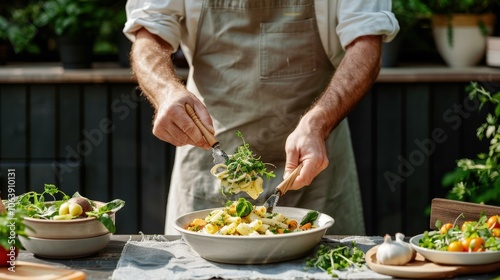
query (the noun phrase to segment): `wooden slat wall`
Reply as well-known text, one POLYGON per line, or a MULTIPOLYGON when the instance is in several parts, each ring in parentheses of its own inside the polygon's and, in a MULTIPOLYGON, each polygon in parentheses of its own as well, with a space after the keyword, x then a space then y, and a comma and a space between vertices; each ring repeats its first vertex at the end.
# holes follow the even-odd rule
POLYGON ((428 211, 432 197, 444 197, 447 191, 440 183, 444 174, 454 169, 456 160, 465 157, 474 157, 478 152, 487 151, 487 143, 477 140, 475 131, 484 120, 486 111, 468 110, 464 104, 467 100, 464 91, 465 83, 378 83, 349 116, 353 143, 355 151, 362 192, 367 233, 380 235, 402 232, 408 235, 420 233, 428 227, 428 211))
MULTIPOLYGON (((106 201, 116 198, 120 198, 126 201, 126 207, 117 214, 118 233, 162 233, 164 226, 165 208, 169 179, 169 175, 174 153, 171 146, 156 139, 151 133, 152 110, 135 89, 135 84, 33 84, 27 85, 9 84, 0 86, 0 173, 4 174, 10 167, 16 170, 16 193, 23 193, 31 190, 42 191, 44 183, 53 183, 70 195, 77 191, 92 199, 106 201)), ((5 175, 1 176, 2 193, 6 193, 7 185, 5 175)))
MULTIPOLYGON (((31 190, 42 191, 44 183, 53 183, 69 194, 77 191, 93 199, 107 201, 116 198, 125 199, 126 207, 117 214, 118 233, 162 233, 164 228, 165 207, 174 155, 173 147, 156 139, 151 133, 152 109, 131 83, 94 83, 86 84, 0 84, 0 160, 1 192, 5 193, 7 186, 5 173, 8 168, 16 168, 16 192, 21 193, 31 190)), ((399 231, 409 235, 427 230, 429 217, 426 213, 432 198, 443 196, 447 191, 441 185, 442 175, 454 168, 456 159, 463 157, 474 157, 476 153, 486 150, 487 144, 478 142, 474 132, 485 117, 476 110, 459 114, 459 106, 465 107, 464 83, 391 83, 379 82, 349 116, 353 142, 362 191, 367 234, 382 235, 399 231), (436 142, 432 136, 441 131, 441 138, 446 140, 436 142)))

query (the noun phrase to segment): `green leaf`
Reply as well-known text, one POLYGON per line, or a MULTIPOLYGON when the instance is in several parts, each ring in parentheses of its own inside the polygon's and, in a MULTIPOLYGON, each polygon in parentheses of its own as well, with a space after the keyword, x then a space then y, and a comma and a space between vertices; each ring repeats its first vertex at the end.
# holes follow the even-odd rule
POLYGON ((498 116, 496 117, 500 116, 500 102, 495 108, 495 116, 498 116))
POLYGON ((253 208, 253 205, 248 201, 244 198, 239 198, 237 203, 236 206, 236 215, 239 217, 244 217, 250 214, 253 208))
POLYGON ((107 228, 110 233, 114 233, 116 232, 116 228, 114 223, 109 214, 105 213, 104 214, 97 216, 97 219, 107 228))
POLYGON ((301 226, 306 224, 310 222, 311 224, 315 221, 317 220, 319 213, 318 211, 309 211, 302 219, 300 223, 301 226))

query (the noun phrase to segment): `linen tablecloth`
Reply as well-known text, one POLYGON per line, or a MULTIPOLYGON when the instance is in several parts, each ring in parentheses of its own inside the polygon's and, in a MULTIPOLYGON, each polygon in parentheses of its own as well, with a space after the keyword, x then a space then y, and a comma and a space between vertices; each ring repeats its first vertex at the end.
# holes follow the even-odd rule
MULTIPOLYGON (((257 279, 261 280, 268 279, 332 279, 332 276, 319 269, 305 270, 305 258, 314 256, 314 252, 305 257, 280 263, 249 265, 221 264, 203 259, 196 253, 181 239, 169 242, 164 236, 150 236, 140 241, 127 241, 112 277, 113 280, 164 279, 209 279, 213 278, 226 279, 257 279)), ((325 244, 329 243, 351 245, 354 240, 358 247, 365 252, 374 246, 383 242, 383 238, 378 236, 370 237, 354 236, 338 240, 334 239, 323 238, 320 244, 325 244)), ((364 266, 364 269, 351 271, 347 270, 337 274, 340 279, 356 278, 375 279, 392 278, 375 272, 364 266)))

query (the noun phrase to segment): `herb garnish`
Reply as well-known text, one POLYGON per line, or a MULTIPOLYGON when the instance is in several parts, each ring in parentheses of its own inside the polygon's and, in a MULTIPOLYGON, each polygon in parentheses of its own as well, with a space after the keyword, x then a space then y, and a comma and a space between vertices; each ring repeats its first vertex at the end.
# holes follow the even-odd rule
POLYGON ((340 244, 332 245, 321 244, 316 252, 315 257, 307 258, 305 270, 309 270, 314 268, 318 268, 326 272, 333 277, 338 277, 337 273, 342 270, 363 268, 365 261, 365 253, 357 247, 355 242, 350 246, 340 244))
POLYGON ((236 136, 242 138, 243 144, 237 147, 235 152, 229 159, 226 163, 228 167, 229 173, 229 179, 233 179, 238 178, 247 173, 254 173, 250 180, 256 180, 256 174, 264 176, 268 178, 276 177, 273 171, 267 172, 266 164, 261 161, 259 157, 255 158, 250 148, 250 144, 246 143, 241 132, 237 130, 236 136))

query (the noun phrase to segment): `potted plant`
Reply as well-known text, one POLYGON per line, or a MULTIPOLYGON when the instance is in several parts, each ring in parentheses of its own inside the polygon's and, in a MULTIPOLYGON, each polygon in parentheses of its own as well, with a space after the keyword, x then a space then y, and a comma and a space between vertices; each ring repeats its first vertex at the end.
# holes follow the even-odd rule
POLYGON ((433 35, 436 45, 438 51, 444 60, 449 66, 454 67, 472 66, 478 64, 483 57, 486 49, 486 38, 493 30, 495 19, 495 15, 492 11, 494 5, 498 4, 498 0, 427 0, 426 3, 432 12, 432 23, 433 35))
POLYGON ((384 44, 383 49, 383 67, 391 67, 396 66, 400 48, 406 34, 415 27, 418 22, 422 19, 428 18, 432 15, 429 9, 421 0, 392 0, 392 11, 398 20, 400 27, 400 31, 396 37, 389 43, 384 44))
POLYGON ((110 16, 110 9, 108 9, 106 1, 92 0, 41 0, 42 11, 40 16, 41 20, 52 32, 56 39, 63 67, 67 69, 90 68, 92 64, 94 41, 99 32, 102 25, 110 16))
POLYGON ((480 154, 474 159, 464 158, 458 160, 456 168, 444 175, 442 183, 445 187, 452 188, 448 193, 447 197, 451 199, 477 203, 481 203, 493 205, 500 205, 500 92, 491 92, 481 85, 475 82, 470 84, 467 88, 470 98, 477 101, 480 109, 488 106, 492 111, 487 115, 485 122, 477 130, 477 136, 479 140, 488 139, 490 144, 488 151, 480 154))
POLYGON ((40 53, 40 47, 35 43, 33 41, 38 32, 38 25, 41 25, 39 14, 41 9, 37 2, 29 2, 22 5, 17 3, 15 4, 3 6, 0 10, 0 55, 4 60, 0 59, 0 63, 5 63, 8 52, 11 46, 16 53, 20 53, 24 51, 28 53, 40 53))

